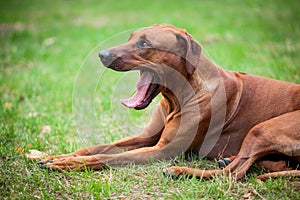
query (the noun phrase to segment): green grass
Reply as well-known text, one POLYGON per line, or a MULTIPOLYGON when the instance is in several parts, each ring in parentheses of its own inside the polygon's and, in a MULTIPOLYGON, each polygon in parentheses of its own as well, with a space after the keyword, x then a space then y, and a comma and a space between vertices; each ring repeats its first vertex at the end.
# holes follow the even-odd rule
MULTIPOLYGON (((26 160, 22 154, 30 149, 38 149, 51 154, 58 154, 70 152, 86 146, 77 133, 72 108, 72 96, 77 73, 89 52, 101 42, 123 31, 147 26, 156 23, 168 23, 186 29, 202 44, 206 54, 215 62, 224 68, 256 74, 300 84, 300 14, 300 4, 298 0, 276 1, 271 0, 221 1, 155 1, 19 1, 12 0, 0 3, 0 149, 0 197, 6 199, 80 199, 84 198, 97 199, 117 198, 122 199, 162 198, 169 199, 242 199, 244 194, 250 194, 251 198, 280 199, 300 199, 300 180, 285 178, 260 182, 253 178, 262 171, 254 167, 242 182, 222 178, 206 181, 183 178, 172 180, 163 176, 160 170, 173 163, 167 162, 155 163, 144 166, 130 166, 96 172, 91 171, 79 172, 53 172, 40 168, 37 164, 26 160), (42 132, 43 126, 51 126, 51 132, 42 132)), ((101 79, 101 85, 97 90, 96 119, 98 123, 97 130, 104 138, 88 141, 88 144, 96 144, 103 141, 108 142, 121 138, 129 133, 133 134, 129 128, 116 120, 111 103, 111 94, 115 91, 114 87, 121 76, 118 72, 106 72, 101 79)), ((138 127, 143 126, 149 117, 149 109, 145 111, 127 111, 131 121, 138 127)), ((214 161, 192 159, 191 161, 180 160, 178 164, 202 168, 216 168, 214 161)))

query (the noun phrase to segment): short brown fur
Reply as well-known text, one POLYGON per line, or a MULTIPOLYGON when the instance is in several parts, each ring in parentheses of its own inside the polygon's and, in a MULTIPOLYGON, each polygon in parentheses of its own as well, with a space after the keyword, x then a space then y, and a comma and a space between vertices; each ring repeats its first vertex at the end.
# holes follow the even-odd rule
POLYGON ((186 31, 169 25, 154 25, 140 30, 133 33, 127 43, 110 49, 106 52, 118 59, 117 64, 106 64, 111 68, 118 71, 128 71, 137 66, 147 66, 156 73, 165 84, 160 86, 155 94, 161 92, 163 97, 144 131, 138 135, 120 140, 109 144, 99 145, 85 148, 70 154, 47 157, 42 163, 54 170, 102 169, 105 165, 118 166, 131 163, 142 164, 155 160, 160 160, 172 158, 184 152, 199 151, 209 128, 209 124, 212 119, 212 97, 223 85, 226 95, 226 101, 217 103, 220 110, 226 106, 224 124, 221 125, 221 134, 212 149, 208 152, 207 157, 216 158, 234 156, 234 160, 223 170, 200 170, 174 166, 164 171, 176 176, 181 174, 194 175, 198 177, 209 178, 219 174, 224 174, 228 176, 234 174, 237 179, 241 179, 249 168, 254 162, 274 172, 257 177, 264 180, 270 177, 287 176, 300 176, 300 171, 291 169, 287 166, 285 161, 279 160, 275 161, 263 160, 268 155, 285 155, 296 163, 300 163, 300 85, 247 74, 224 70, 209 60, 201 54, 201 47, 186 31), (151 43, 153 48, 140 49, 135 46, 142 35, 151 43), (182 80, 162 66, 166 65, 182 75, 182 80), (192 97, 184 82, 186 79, 195 93, 192 97), (205 84, 212 86, 211 91, 207 91, 205 84), (200 112, 195 112, 192 107, 197 106, 200 112), (192 130, 197 130, 191 138, 192 130), (177 98, 180 93, 181 99, 177 98), (218 76, 214 76, 217 71, 218 76))

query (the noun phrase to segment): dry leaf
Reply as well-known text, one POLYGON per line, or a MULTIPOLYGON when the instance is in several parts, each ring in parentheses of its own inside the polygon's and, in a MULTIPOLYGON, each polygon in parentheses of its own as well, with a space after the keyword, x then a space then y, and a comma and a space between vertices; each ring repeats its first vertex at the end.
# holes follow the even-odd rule
POLYGON ((28 113, 28 118, 36 117, 38 114, 37 112, 32 112, 28 113))
POLYGON ((14 148, 14 152, 19 154, 22 155, 24 154, 24 149, 19 147, 15 147, 17 148, 14 148))
POLYGON ((29 159, 33 161, 35 160, 39 160, 43 159, 47 157, 47 154, 43 152, 36 150, 29 150, 29 152, 24 155, 29 159))
POLYGON ((47 125, 43 126, 42 125, 41 130, 42 134, 46 133, 50 133, 51 131, 51 127, 47 125))
POLYGON ((250 199, 251 195, 251 193, 247 193, 243 195, 243 198, 246 199, 250 199))
POLYGON ((44 40, 42 45, 45 46, 49 46, 53 45, 56 41, 56 37, 51 37, 49 38, 48 38, 44 40))
POLYGON ((12 103, 10 102, 5 102, 4 106, 4 110, 8 110, 11 109, 12 105, 12 103))

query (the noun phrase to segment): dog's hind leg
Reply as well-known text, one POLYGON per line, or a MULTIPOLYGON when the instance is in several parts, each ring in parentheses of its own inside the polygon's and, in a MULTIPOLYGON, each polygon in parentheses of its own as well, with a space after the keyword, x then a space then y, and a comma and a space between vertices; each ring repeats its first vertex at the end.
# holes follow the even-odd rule
MULTIPOLYGON (((241 179, 249 168, 255 161, 260 160, 260 163, 266 166, 270 169, 275 171, 285 170, 289 169, 286 167, 282 167, 277 169, 268 162, 263 163, 260 159, 267 155, 273 154, 281 155, 279 154, 285 155, 299 162, 300 154, 300 126, 299 122, 300 116, 300 109, 271 119, 257 125, 251 129, 245 138, 242 145, 239 153, 234 161, 228 165, 225 169, 226 172, 234 172, 237 179, 241 179)), ((287 171, 287 173, 282 172, 276 174, 279 176, 287 175, 291 173, 287 171)), ((275 175, 271 176, 275 178, 275 175)), ((298 173, 293 173, 296 175, 298 173)))
MULTIPOLYGON (((229 176, 230 175, 239 179, 243 178, 247 171, 253 163, 267 155, 272 154, 280 154, 288 156, 294 159, 298 162, 300 162, 300 125, 299 121, 300 117, 300 110, 291 112, 271 119, 257 125, 251 129, 245 138, 238 154, 234 160, 223 170, 206 170, 192 169, 184 167, 170 167, 164 171, 175 176, 184 175, 208 178, 224 173, 229 176)), ((285 171, 265 176, 260 176, 257 178, 265 179, 265 177, 274 177, 291 175, 296 176, 300 176, 299 171, 295 170, 293 172, 289 171, 285 171)), ((286 167, 281 169, 286 170, 286 167)))

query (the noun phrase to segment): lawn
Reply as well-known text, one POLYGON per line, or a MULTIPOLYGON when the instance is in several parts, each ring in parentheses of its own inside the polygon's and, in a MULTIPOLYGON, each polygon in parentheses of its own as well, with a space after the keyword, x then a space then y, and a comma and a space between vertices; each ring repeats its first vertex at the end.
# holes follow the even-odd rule
MULTIPOLYGON (((128 110, 117 101, 125 95, 121 87, 133 78, 121 73, 104 70, 96 56, 98 49, 128 37, 128 33, 132 30, 153 24, 168 23, 185 29, 190 33, 202 44, 205 54, 216 63, 226 69, 241 71, 296 83, 300 83, 300 1, 294 0, 247 0, 243 1, 225 0, 182 1, 178 0, 144 1, 91 0, 71 1, 10 0, 0 2, 0 146, 0 199, 160 199, 241 199, 245 198, 258 199, 300 199, 300 184, 299 179, 286 178, 272 179, 262 182, 255 179, 256 175, 263 172, 254 166, 241 182, 221 177, 208 181, 184 178, 174 180, 164 177, 162 169, 175 163, 188 166, 213 169, 217 167, 214 161, 193 158, 186 160, 179 158, 175 161, 157 162, 143 166, 127 166, 100 171, 68 172, 53 172, 42 168, 37 164, 24 158, 24 153, 31 149, 37 149, 50 154, 60 154, 70 152, 89 145, 116 140, 132 134, 143 127, 149 118, 153 106, 143 111, 128 110), (73 102, 78 97, 76 91, 80 91, 82 95, 93 95, 95 100, 88 110, 73 111, 73 102), (82 69, 96 69, 97 72, 82 73, 82 69), (133 129, 128 123, 134 124, 133 129), (87 127, 82 126, 86 121, 87 127)), ((133 81, 129 87, 136 87, 133 81)))

